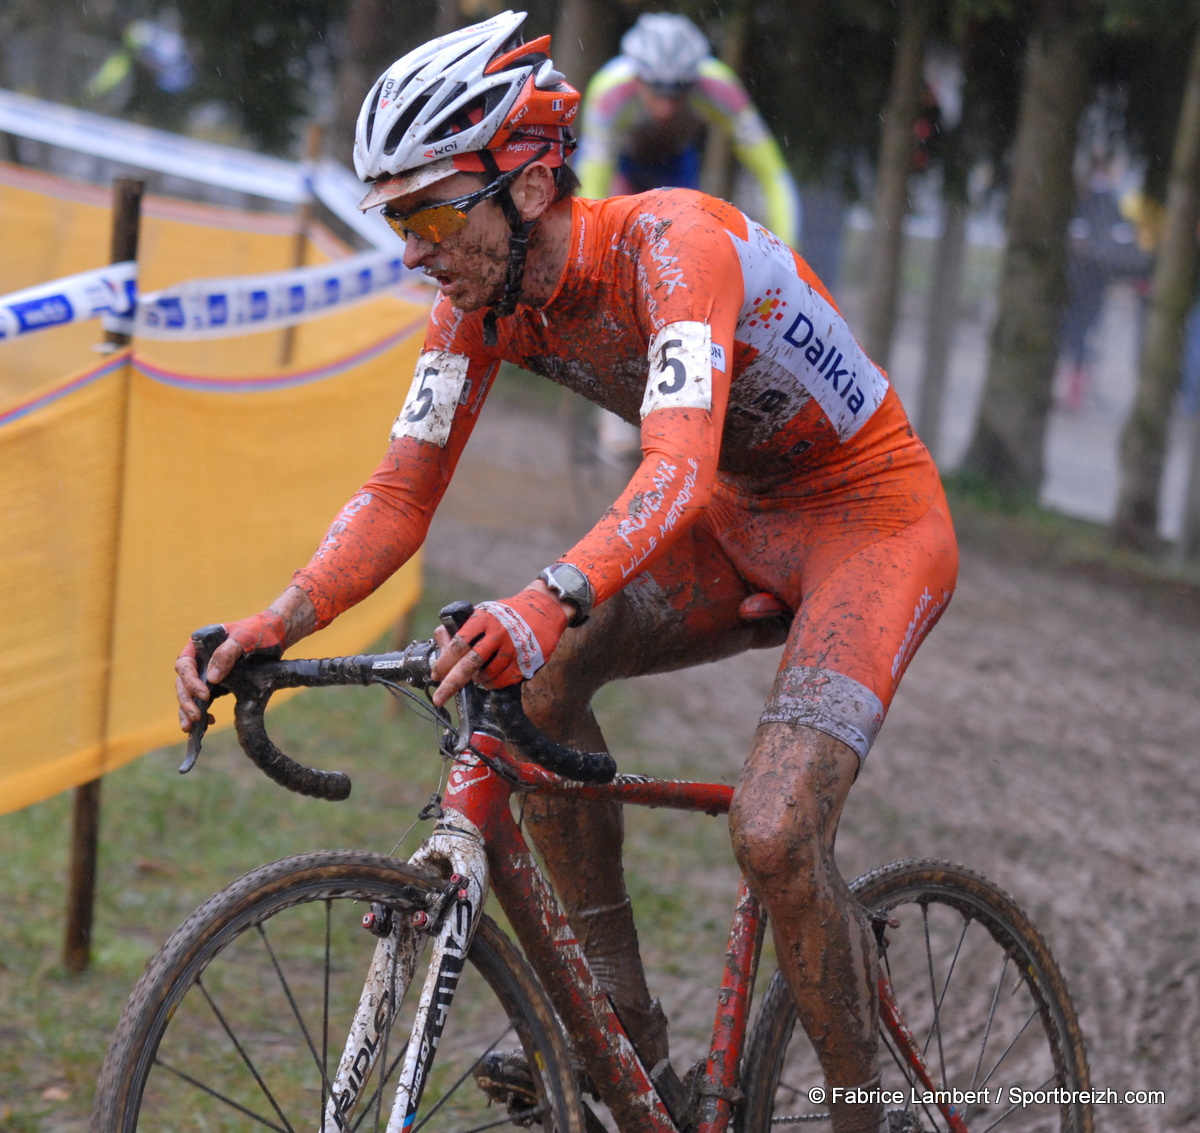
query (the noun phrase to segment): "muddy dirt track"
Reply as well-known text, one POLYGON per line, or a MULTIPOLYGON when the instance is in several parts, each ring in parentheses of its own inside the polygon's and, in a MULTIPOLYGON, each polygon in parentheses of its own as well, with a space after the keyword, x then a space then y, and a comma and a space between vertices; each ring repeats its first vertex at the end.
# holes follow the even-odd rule
MULTIPOLYGON (((1060 960, 1079 1008, 1097 1088, 1165 1090, 1165 1106, 1100 1106, 1097 1130, 1200 1130, 1200 828, 1194 779, 1200 742, 1200 605, 1194 599, 1148 595, 1143 588, 966 544, 958 591, 948 612, 914 661, 848 806, 839 837, 839 863, 848 877, 891 859, 915 855, 953 859, 984 873, 1011 892, 1039 925, 1060 960)), ((569 546, 580 525, 563 457, 561 418, 493 396, 430 534, 426 568, 511 594, 569 546)), ((636 771, 733 780, 772 678, 777 655, 772 651, 635 682, 642 740, 655 750, 636 771)), ((696 987, 670 965, 657 986, 672 1017, 673 1034, 709 1021, 689 1017, 696 987)), ((704 889, 709 874, 680 880, 704 889)))

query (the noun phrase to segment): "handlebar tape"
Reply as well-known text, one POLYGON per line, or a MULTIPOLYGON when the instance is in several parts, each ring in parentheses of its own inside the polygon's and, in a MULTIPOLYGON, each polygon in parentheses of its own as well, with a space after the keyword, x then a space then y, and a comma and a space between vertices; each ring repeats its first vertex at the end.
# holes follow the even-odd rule
POLYGON ((493 713, 507 740, 524 756, 552 773, 577 782, 601 784, 610 782, 616 774, 617 766, 612 756, 606 752, 582 752, 565 747, 549 739, 528 719, 521 704, 521 685, 513 685, 490 692, 490 703, 493 713))
POLYGON ((266 733, 263 715, 266 698, 258 695, 238 695, 234 713, 235 726, 239 742, 248 757, 274 782, 298 794, 330 801, 345 800, 351 793, 351 781, 345 773, 316 770, 297 763, 278 749, 266 733))

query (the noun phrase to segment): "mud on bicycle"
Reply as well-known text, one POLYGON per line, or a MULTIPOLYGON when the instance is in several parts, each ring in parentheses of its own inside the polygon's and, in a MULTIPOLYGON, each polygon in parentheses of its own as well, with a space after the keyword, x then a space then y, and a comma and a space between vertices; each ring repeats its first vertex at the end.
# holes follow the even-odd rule
MULTIPOLYGON (((293 856, 253 870, 208 900, 177 929, 148 964, 121 1016, 100 1076, 91 1128, 96 1133, 246 1129, 471 1133, 511 1125, 561 1133, 723 1133, 767 1133, 774 1126, 828 1122, 822 1077, 780 973, 757 978, 766 914, 743 881, 736 894, 708 1054, 682 1074, 668 1059, 646 1067, 596 980, 521 831, 519 799, 530 792, 716 814, 728 812, 732 787, 618 774, 610 755, 564 749, 538 733, 521 710, 519 686, 489 693, 471 684, 456 696, 458 721, 412 690, 429 690, 435 643, 421 640, 398 652, 321 660, 243 660, 213 694, 233 693, 238 740, 248 756, 275 782, 307 796, 343 800, 351 788, 346 775, 301 767, 277 749, 264 728, 264 709, 277 688, 380 684, 437 719, 440 755, 450 769, 444 793, 431 800, 435 829, 409 860, 348 849, 293 856), (493 891, 521 949, 482 910, 493 891)), ((908 860, 876 868, 852 883, 880 942, 880 1027, 889 1131, 1091 1131, 1088 1067, 1081 1032, 1064 980, 1041 935, 1012 899, 977 873, 944 861, 908 860), (1061 1098, 1041 1106, 1012 1103, 1012 1086, 1061 1098)), ((193 635, 202 659, 225 633, 218 625, 193 635)), ((460 602, 442 611, 446 628, 463 623, 471 608, 460 602)), ((183 771, 197 762, 205 723, 191 734, 183 771)))

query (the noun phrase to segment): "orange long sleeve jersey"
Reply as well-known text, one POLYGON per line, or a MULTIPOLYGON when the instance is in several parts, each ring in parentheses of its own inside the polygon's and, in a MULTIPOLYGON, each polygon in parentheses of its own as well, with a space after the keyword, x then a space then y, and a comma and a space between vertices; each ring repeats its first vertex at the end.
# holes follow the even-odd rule
POLYGON ((885 375, 861 350, 825 288, 804 261, 773 235, 724 202, 687 190, 658 190, 637 196, 573 201, 571 244, 566 268, 552 297, 540 309, 523 305, 500 323, 497 346, 484 346, 481 311, 463 314, 442 298, 434 305, 411 391, 393 427, 387 456, 371 478, 340 513, 313 559, 293 580, 312 597, 321 626, 372 591, 420 547, 502 359, 539 373, 641 427, 643 460, 619 500, 564 558, 586 573, 600 602, 617 591, 676 540, 705 506, 718 480, 740 494, 768 497, 786 486, 786 495, 814 495, 856 486, 871 493, 903 491, 904 471, 929 461, 885 375))

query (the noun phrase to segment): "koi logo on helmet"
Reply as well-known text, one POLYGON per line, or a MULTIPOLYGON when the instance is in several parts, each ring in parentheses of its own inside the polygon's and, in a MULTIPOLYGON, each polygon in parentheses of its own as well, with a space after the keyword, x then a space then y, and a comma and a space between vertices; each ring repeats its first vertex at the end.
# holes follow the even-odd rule
POLYGON ((433 146, 423 152, 424 157, 432 159, 456 152, 459 148, 459 140, 455 139, 440 145, 433 146))

